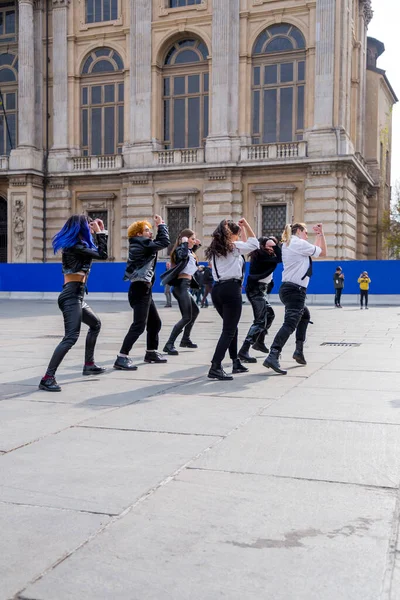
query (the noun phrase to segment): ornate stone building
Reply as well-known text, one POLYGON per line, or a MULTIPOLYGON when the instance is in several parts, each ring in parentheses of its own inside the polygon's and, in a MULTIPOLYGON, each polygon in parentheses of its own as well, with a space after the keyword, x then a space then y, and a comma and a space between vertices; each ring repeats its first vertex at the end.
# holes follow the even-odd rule
POLYGON ((375 229, 390 199, 391 109, 397 99, 384 73, 375 64, 384 46, 376 40, 367 40, 367 28, 372 16, 370 0, 0 0, 0 260, 14 262, 53 260, 50 239, 72 212, 84 212, 104 218, 110 231, 112 260, 126 260, 126 227, 132 220, 162 213, 174 234, 190 225, 205 242, 221 218, 246 216, 259 234, 280 234, 286 221, 324 222, 332 259, 382 258, 385 251, 375 229))

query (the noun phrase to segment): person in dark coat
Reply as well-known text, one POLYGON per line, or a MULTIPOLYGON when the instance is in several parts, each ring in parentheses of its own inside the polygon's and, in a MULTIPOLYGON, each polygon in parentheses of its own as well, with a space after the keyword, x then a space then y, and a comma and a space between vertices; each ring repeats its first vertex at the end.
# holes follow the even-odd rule
POLYGON ((255 363, 257 359, 249 355, 250 345, 254 349, 262 352, 268 354, 269 350, 265 345, 265 337, 275 317, 274 311, 267 298, 267 290, 269 285, 273 279, 273 273, 278 263, 282 262, 282 254, 277 238, 271 237, 259 237, 260 248, 254 251, 250 255, 250 268, 246 286, 246 294, 253 310, 254 320, 249 330, 238 355, 242 362, 255 363))
POLYGON ((335 306, 338 308, 342 308, 341 303, 341 297, 344 286, 344 275, 340 266, 338 266, 333 276, 334 285, 335 291, 335 306))
POLYGON ((155 273, 158 251, 168 247, 170 243, 168 229, 160 215, 154 215, 154 222, 157 228, 157 234, 154 240, 151 225, 148 221, 133 222, 128 229, 129 247, 129 256, 125 272, 124 279, 131 282, 128 294, 129 303, 133 310, 133 322, 124 340, 114 365, 115 369, 132 371, 137 369, 128 356, 134 344, 142 333, 147 329, 147 348, 144 360, 148 363, 164 363, 168 361, 158 352, 159 338, 159 332, 161 328, 161 320, 152 297, 152 289, 155 279, 155 273))

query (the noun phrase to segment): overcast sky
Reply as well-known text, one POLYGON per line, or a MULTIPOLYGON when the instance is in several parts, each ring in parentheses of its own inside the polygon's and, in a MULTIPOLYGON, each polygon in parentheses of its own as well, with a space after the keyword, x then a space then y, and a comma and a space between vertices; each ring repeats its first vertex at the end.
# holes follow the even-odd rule
MULTIPOLYGON (((399 57, 400 53, 398 20, 400 17, 400 0, 372 0, 374 15, 368 29, 368 35, 377 39, 383 42, 385 46, 385 52, 378 60, 377 66, 382 69, 385 69, 388 78, 397 96, 400 98, 400 70, 399 57)), ((393 137, 392 160, 392 186, 398 179, 400 182, 400 102, 394 106, 393 115, 393 137)))

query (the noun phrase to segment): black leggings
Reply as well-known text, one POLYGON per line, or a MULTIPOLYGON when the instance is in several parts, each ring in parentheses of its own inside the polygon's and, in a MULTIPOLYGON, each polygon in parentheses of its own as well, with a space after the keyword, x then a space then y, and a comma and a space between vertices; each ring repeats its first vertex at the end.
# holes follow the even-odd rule
POLYGON ((246 295, 251 304, 253 310, 254 320, 247 334, 245 341, 251 344, 255 343, 257 340, 263 342, 268 331, 271 326, 275 316, 274 310, 267 300, 266 294, 267 284, 265 283, 258 283, 254 284, 246 285, 246 295))
POLYGON ((55 350, 49 364, 46 374, 48 376, 54 376, 59 366, 67 353, 75 344, 79 337, 82 322, 90 327, 86 337, 85 356, 85 363, 90 363, 94 362, 94 352, 95 346, 101 327, 101 323, 98 317, 84 301, 85 288, 85 284, 78 282, 69 282, 63 286, 63 289, 58 298, 58 305, 63 314, 65 331, 64 337, 55 350))
POLYGON ((285 307, 285 314, 284 323, 277 333, 271 346, 271 353, 280 353, 291 334, 296 330, 296 342, 304 342, 306 338, 306 333, 310 318, 310 314, 309 309, 305 306, 306 294, 306 289, 298 285, 288 282, 284 282, 281 286, 279 293, 280 298, 285 307))
POLYGON ((241 282, 237 280, 229 280, 222 283, 216 283, 213 288, 212 293, 212 300, 215 308, 223 320, 223 326, 222 333, 218 341, 212 362, 218 366, 220 366, 228 349, 230 357, 233 361, 237 358, 238 352, 238 326, 242 311, 242 303, 241 282))
POLYGON ((128 356, 134 344, 143 332, 147 329, 147 350, 154 351, 158 349, 159 339, 159 333, 162 324, 152 297, 152 285, 139 281, 131 283, 128 294, 128 299, 133 311, 133 322, 123 342, 120 353, 128 356))
POLYGON ((173 288, 173 294, 178 303, 182 318, 174 327, 167 343, 172 343, 172 345, 183 330, 182 341, 189 341, 191 332, 199 313, 199 309, 194 298, 190 293, 191 280, 187 279, 177 279, 173 288))
POLYGON ((365 300, 365 305, 367 308, 368 304, 368 290, 360 290, 360 302, 361 308, 363 305, 363 300, 365 300))

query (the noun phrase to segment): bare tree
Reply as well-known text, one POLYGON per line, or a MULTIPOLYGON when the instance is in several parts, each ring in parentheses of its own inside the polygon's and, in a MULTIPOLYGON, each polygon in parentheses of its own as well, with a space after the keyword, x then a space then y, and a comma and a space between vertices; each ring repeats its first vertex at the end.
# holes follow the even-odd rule
POLYGON ((388 250, 389 258, 392 259, 400 259, 400 180, 397 180, 393 186, 390 206, 389 210, 384 212, 381 224, 378 227, 378 232, 382 234, 384 244, 388 250))

